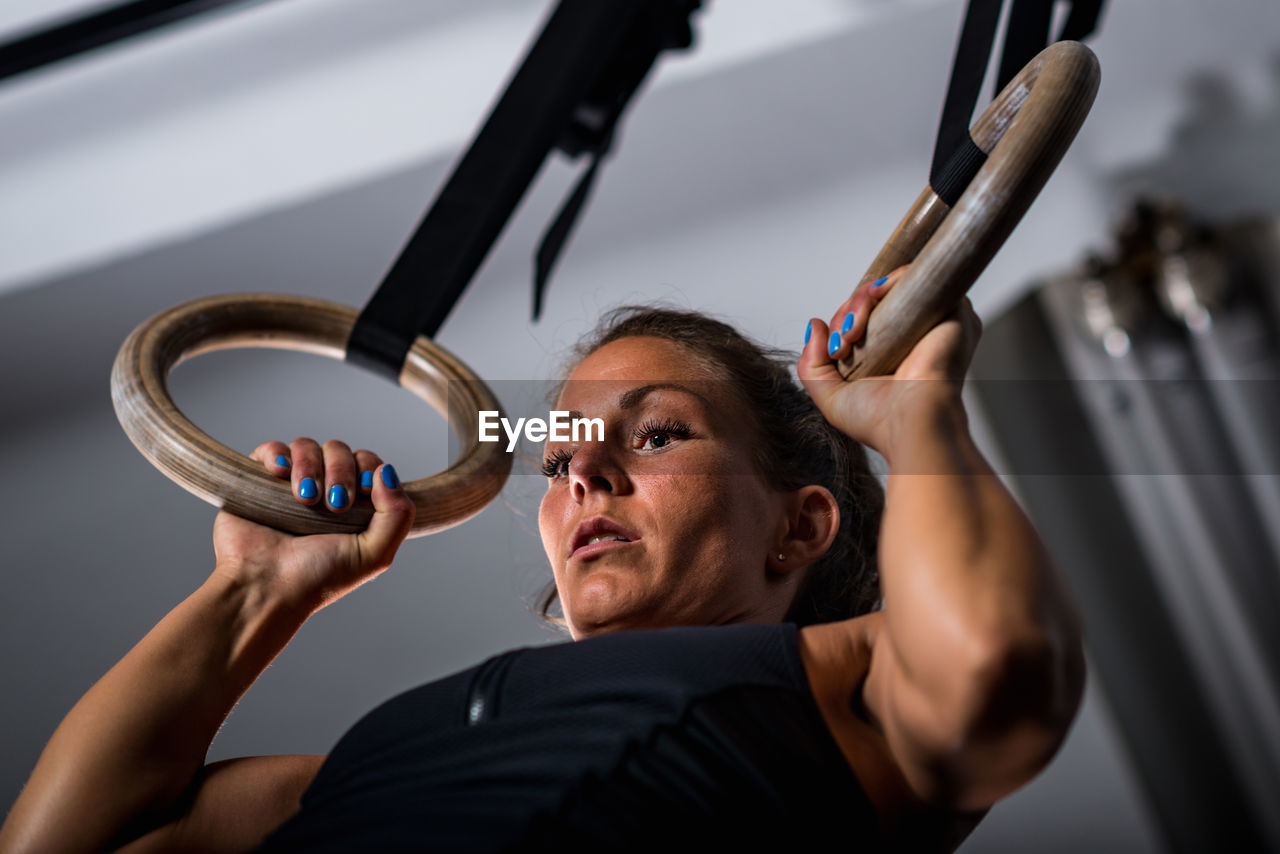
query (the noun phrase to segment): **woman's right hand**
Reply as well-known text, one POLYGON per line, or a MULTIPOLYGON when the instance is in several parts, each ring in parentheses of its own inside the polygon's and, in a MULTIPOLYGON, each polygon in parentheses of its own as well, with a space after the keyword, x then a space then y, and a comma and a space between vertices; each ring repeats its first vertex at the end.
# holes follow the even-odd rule
POLYGON ((366 530, 357 534, 317 534, 300 536, 282 532, 222 511, 215 521, 213 536, 217 565, 215 573, 265 586, 270 593, 313 613, 388 568, 412 525, 415 507, 403 490, 394 469, 369 450, 355 451, 337 440, 320 445, 312 439, 300 438, 288 446, 281 442, 265 442, 250 455, 275 476, 291 479, 293 496, 303 504, 314 505, 323 502, 328 511, 341 514, 365 496, 372 500, 375 512, 366 530))
POLYGON ((798 377, 829 423, 850 437, 889 458, 897 428, 920 423, 918 402, 932 409, 940 401, 959 405, 961 387, 981 333, 982 324, 967 297, 962 298, 956 309, 919 340, 891 375, 868 377, 851 382, 842 380, 836 361, 851 354, 853 345, 864 337, 871 311, 904 276, 909 267, 904 265, 877 282, 862 284, 833 316, 829 325, 813 317, 797 369, 798 377))

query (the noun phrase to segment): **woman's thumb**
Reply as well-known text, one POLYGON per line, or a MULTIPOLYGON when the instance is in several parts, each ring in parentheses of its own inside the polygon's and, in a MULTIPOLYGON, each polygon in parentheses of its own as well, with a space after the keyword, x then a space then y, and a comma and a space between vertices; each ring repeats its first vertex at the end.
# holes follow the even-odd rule
POLYGON ((403 489, 394 467, 389 464, 382 464, 374 473, 374 483, 371 496, 375 511, 366 530, 359 534, 362 556, 368 569, 382 570, 390 565, 399 547, 410 531, 415 515, 415 506, 403 489))

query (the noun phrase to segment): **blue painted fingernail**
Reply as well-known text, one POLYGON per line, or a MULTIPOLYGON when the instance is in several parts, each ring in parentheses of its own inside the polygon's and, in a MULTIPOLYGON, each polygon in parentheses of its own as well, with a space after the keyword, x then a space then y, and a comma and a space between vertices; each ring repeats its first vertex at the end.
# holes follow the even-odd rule
POLYGON ((329 501, 330 505, 336 508, 344 508, 348 502, 348 496, 346 488, 342 485, 338 484, 331 487, 329 493, 329 501))
POLYGON ((290 467, 290 463, 287 457, 281 455, 276 457, 276 465, 283 467, 290 467))
POLYGON ((400 482, 393 466, 389 464, 385 464, 382 469, 382 479, 386 487, 390 489, 398 489, 400 486, 400 482))
POLYGON ((804 338, 804 342, 807 346, 810 340, 812 328, 812 319, 807 323, 804 338))
POLYGON ((840 349, 841 336, 840 333, 832 333, 830 338, 829 347, 829 355, 834 356, 836 352, 840 349))
POLYGON ((314 479, 307 477, 300 482, 299 489, 299 496, 304 499, 311 499, 317 497, 317 488, 314 479))
POLYGON ((851 312, 847 314, 842 326, 842 332, 846 333, 850 331, 854 323, 855 318, 854 314, 851 312))
POLYGON ((870 287, 877 288, 883 286, 887 282, 889 277, 885 276, 874 282, 870 287))
POLYGON ((360 484, 362 488, 371 489, 373 485, 373 471, 365 471, 361 473, 360 484))

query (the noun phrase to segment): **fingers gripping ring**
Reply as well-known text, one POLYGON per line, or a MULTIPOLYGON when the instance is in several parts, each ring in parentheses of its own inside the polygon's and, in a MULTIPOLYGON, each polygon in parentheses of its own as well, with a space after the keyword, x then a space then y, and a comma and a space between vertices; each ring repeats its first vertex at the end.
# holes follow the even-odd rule
POLYGON ((847 380, 892 373, 921 338, 954 309, 1016 226, 1067 150, 1092 106, 1100 76, 1097 59, 1089 48, 1077 42, 1063 40, 1042 51, 1007 86, 971 128, 971 137, 989 157, 952 209, 927 186, 863 276, 863 281, 874 280, 907 263, 911 268, 869 315, 865 334, 847 358, 839 361, 839 371, 847 380))
MULTIPOLYGON (((287 481, 269 475, 260 464, 224 446, 199 429, 177 409, 168 392, 167 376, 176 364, 198 354, 226 348, 263 347, 301 351, 341 359, 358 312, 346 306, 305 297, 265 294, 236 294, 196 300, 155 315, 132 332, 117 355, 111 378, 113 404, 124 430, 139 451, 169 478, 208 502, 249 519, 294 533, 359 532, 368 525, 373 509, 361 503, 340 515, 296 502, 287 481)), ((478 412, 501 409, 489 388, 458 359, 423 336, 418 338, 407 357, 399 383, 447 417, 465 451, 446 471, 403 485, 417 510, 410 537, 439 532, 477 515, 500 491, 513 465, 499 444, 478 442, 478 412)))

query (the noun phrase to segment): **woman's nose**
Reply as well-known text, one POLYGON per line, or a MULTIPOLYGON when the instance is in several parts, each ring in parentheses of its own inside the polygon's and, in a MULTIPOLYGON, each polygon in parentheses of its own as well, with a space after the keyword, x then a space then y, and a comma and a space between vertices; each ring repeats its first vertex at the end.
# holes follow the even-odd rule
POLYGON ((588 443, 583 444, 574 454, 569 464, 568 470, 573 496, 577 501, 582 501, 593 491, 617 493, 624 483, 624 475, 602 443, 588 443))

